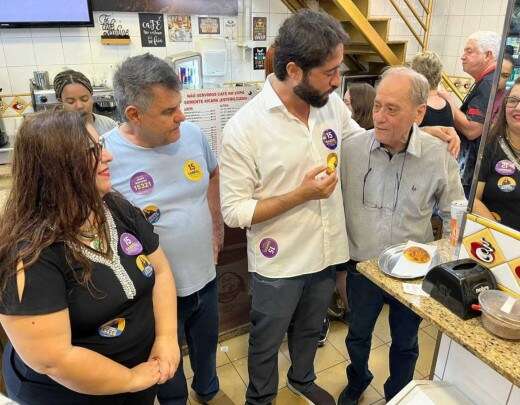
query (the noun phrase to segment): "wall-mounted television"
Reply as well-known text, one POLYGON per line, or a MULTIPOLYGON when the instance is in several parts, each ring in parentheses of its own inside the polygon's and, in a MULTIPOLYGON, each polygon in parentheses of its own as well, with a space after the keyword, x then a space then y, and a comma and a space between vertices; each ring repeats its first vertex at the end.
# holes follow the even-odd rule
POLYGON ((61 26, 65 27, 76 26, 94 26, 92 11, 91 0, 14 0, 0 0, 0 28, 41 27, 57 27, 61 26))

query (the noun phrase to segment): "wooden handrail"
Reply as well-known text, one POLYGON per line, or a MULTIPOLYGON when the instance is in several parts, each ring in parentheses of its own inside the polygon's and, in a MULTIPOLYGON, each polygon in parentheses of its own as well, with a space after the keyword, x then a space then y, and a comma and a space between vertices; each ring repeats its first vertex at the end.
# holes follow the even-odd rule
POLYGON ((424 22, 422 21, 422 17, 420 17, 414 7, 410 2, 409 0, 404 0, 404 1, 416 19, 423 29, 424 30, 426 30, 426 26, 424 22))
POLYGON ((449 79, 448 75, 444 72, 442 72, 442 79, 443 85, 447 86, 458 98, 462 101, 464 97, 463 96, 458 90, 453 82, 449 79))
POLYGON ((390 0, 390 1, 399 15, 400 15, 404 23, 406 24, 410 31, 419 43, 420 44, 422 48, 424 48, 423 41, 419 36, 418 34, 411 25, 407 18, 405 16, 400 8, 395 1, 396 0, 390 0))
MULTIPOLYGON (((422 1, 424 0, 417 0, 421 5, 424 10, 424 11, 428 11, 429 7, 429 6, 426 6, 424 2, 422 1)), ((432 1, 433 0, 429 0, 430 5, 431 5, 432 1)))
POLYGON ((428 9, 426 10, 427 16, 426 26, 425 30, 423 46, 423 50, 429 49, 428 48, 429 44, 429 40, 431 23, 431 19, 433 11, 433 0, 429 0, 428 3, 428 9))

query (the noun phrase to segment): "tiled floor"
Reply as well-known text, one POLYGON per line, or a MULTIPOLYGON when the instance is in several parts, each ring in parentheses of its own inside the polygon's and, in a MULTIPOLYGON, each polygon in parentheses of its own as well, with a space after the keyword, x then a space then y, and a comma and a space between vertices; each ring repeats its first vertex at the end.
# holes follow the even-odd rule
MULTIPOLYGON (((330 392, 336 399, 346 384, 345 368, 349 361, 345 346, 345 339, 347 332, 347 327, 339 322, 333 322, 325 346, 318 349, 315 361, 315 370, 317 374, 317 383, 330 392)), ((246 386, 248 382, 247 359, 248 335, 242 335, 221 343, 218 349, 217 359, 218 373, 222 390, 238 405, 244 403, 246 386)), ((377 322, 372 342, 372 350, 369 363, 370 368, 374 376, 372 383, 365 393, 361 401, 361 405, 384 404, 383 393, 383 385, 389 373, 388 368, 388 356, 391 339, 388 324, 388 308, 385 306, 377 322)), ((419 334, 420 354, 415 373, 415 379, 422 379, 427 378, 432 362, 437 331, 434 326, 423 321, 419 334)), ((278 359, 280 380, 276 405, 304 405, 305 402, 290 392, 286 385, 286 374, 290 364, 287 343, 283 342, 278 359)), ((193 374, 190 367, 189 358, 184 356, 184 366, 189 386, 191 383, 193 374)), ((190 405, 195 405, 199 403, 191 399, 190 405)))

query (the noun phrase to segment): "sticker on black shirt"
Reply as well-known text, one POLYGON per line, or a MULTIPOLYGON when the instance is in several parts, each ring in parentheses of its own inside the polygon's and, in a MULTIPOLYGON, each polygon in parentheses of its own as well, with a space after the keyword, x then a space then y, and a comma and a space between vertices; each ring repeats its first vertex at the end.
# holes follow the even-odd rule
POLYGON ((123 332, 125 328, 125 323, 126 323, 124 318, 117 318, 106 323, 99 327, 98 332, 100 336, 110 338, 116 337, 120 336, 123 332))
POLYGON ((497 184, 499 189, 504 192, 513 192, 516 187, 516 182, 512 177, 504 176, 499 179, 497 184))
POLYGON ((139 254, 144 250, 141 244, 134 235, 125 232, 121 234, 120 239, 120 246, 124 253, 130 256, 134 256, 139 254))
POLYGON ((508 176, 513 175, 516 169, 514 163, 509 160, 501 160, 495 164, 495 171, 500 174, 506 176, 508 176))
POLYGON ((148 278, 152 276, 154 269, 151 263, 147 257, 146 255, 139 255, 136 259, 136 264, 137 266, 144 276, 148 277, 148 278))

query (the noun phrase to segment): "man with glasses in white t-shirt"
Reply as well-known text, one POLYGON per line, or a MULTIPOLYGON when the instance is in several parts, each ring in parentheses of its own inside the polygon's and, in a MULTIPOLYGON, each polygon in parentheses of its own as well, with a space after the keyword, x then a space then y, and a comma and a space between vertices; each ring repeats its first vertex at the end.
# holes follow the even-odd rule
POLYGON ((351 314, 351 321, 346 343, 351 362, 347 368, 348 385, 341 394, 337 404, 344 405, 357 404, 361 395, 370 383, 373 377, 368 368, 372 332, 384 303, 389 304, 389 320, 392 338, 390 353, 390 376, 384 386, 386 401, 390 400, 412 379, 418 355, 418 330, 421 318, 370 281, 356 270, 356 262, 376 257, 387 247, 410 240, 425 243, 434 241, 430 219, 435 206, 440 210, 447 232, 449 225, 450 206, 452 201, 464 198, 457 162, 450 154, 446 144, 420 130, 417 126, 424 116, 429 89, 428 81, 420 74, 408 68, 401 67, 388 69, 383 75, 377 91, 373 109, 374 129, 348 139, 342 144, 341 159, 341 177, 351 260, 348 264, 347 293, 351 314))

